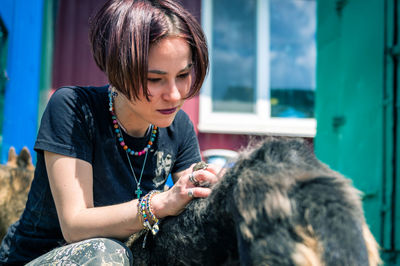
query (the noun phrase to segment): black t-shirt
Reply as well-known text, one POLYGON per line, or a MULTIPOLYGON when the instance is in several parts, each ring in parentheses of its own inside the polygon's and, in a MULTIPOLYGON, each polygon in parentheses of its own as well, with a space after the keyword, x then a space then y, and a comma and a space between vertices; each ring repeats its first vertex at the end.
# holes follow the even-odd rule
MULTIPOLYGON (((35 175, 25 210, 19 221, 11 226, 0 248, 0 262, 27 262, 64 243, 54 203, 50 189, 44 159, 44 150, 76 158, 89 162, 93 169, 93 197, 95 206, 104 206, 126 202, 135 198, 136 182, 134 178, 125 152, 121 147, 113 129, 111 115, 108 109, 108 86, 103 87, 66 87, 58 89, 51 98, 42 117, 40 128, 34 148, 37 153, 37 161, 35 175)), ((192 123, 186 114, 181 110, 177 114, 172 124, 166 128, 159 128, 154 142, 148 154, 140 187, 145 194, 153 189, 162 190, 168 175, 182 171, 201 159, 196 135, 192 123)), ((126 144, 136 150, 142 150, 147 144, 151 133, 142 138, 135 138, 123 133, 126 144)), ((130 157, 137 178, 139 179, 145 155, 130 157)))

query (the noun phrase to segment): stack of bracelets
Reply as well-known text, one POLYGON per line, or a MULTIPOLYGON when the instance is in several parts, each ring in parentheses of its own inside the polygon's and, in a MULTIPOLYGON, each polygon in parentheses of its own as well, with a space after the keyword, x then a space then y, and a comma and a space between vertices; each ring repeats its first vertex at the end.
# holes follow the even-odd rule
POLYGON ((160 191, 154 190, 153 190, 147 194, 139 200, 138 205, 138 209, 139 215, 142 219, 144 229, 147 231, 151 231, 153 235, 157 234, 159 230, 159 219, 155 216, 153 212, 152 213, 151 201, 154 195, 155 195, 161 192, 160 191))

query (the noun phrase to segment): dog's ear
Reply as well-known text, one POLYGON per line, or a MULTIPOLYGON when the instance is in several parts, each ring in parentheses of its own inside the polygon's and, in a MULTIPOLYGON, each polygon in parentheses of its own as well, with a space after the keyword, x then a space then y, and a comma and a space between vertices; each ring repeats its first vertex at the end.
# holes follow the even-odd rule
POLYGON ((11 167, 17 167, 17 157, 16 152, 14 147, 10 147, 8 154, 8 160, 6 164, 7 165, 11 167))
POLYGON ((19 154, 17 159, 17 163, 18 167, 25 168, 28 170, 34 170, 34 165, 33 167, 31 155, 27 147, 23 147, 23 148, 19 154))

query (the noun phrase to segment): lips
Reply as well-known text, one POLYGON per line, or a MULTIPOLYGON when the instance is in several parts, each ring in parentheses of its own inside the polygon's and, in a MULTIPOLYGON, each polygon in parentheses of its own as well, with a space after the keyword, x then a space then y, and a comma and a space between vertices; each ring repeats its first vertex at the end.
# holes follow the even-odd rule
POLYGON ((176 108, 162 109, 161 109, 156 110, 162 114, 167 115, 174 113, 175 111, 176 113, 177 108, 175 107, 176 108))

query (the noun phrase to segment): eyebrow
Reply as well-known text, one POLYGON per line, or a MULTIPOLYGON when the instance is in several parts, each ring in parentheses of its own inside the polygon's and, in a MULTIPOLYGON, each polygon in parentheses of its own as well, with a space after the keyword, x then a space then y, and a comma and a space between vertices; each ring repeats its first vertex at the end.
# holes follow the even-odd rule
MULTIPOLYGON (((159 70, 154 70, 150 69, 152 70, 148 70, 148 73, 159 74, 164 75, 162 74, 167 74, 167 72, 159 70)), ((189 63, 186 67, 179 71, 179 73, 182 72, 189 70, 191 67, 192 69, 193 63, 189 63)))

